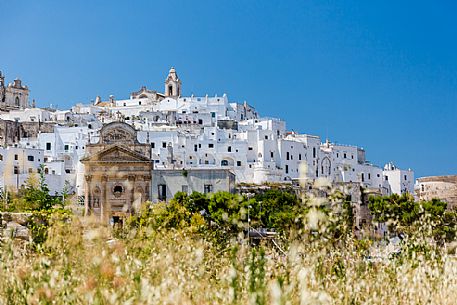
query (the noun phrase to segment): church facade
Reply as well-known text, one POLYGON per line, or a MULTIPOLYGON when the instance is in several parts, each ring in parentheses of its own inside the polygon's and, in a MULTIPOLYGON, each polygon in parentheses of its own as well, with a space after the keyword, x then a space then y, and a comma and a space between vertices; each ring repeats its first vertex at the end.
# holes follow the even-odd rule
POLYGON ((128 124, 120 122, 114 122, 104 126, 100 132, 99 143, 86 145, 87 156, 81 160, 85 167, 85 215, 95 214, 104 223, 108 223, 110 220, 127 216, 139 211, 142 202, 149 200, 151 196, 151 177, 153 166, 150 155, 149 144, 140 144, 137 140, 136 130, 128 124))
POLYGON ((28 87, 23 85, 20 79, 16 78, 12 83, 5 85, 5 77, 0 70, 0 110, 5 111, 17 109, 24 109, 28 107, 29 91, 28 87))

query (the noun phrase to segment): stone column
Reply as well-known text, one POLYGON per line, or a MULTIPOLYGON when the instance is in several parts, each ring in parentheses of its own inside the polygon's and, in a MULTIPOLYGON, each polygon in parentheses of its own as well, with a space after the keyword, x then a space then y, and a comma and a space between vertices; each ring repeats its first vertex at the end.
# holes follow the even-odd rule
POLYGON ((130 199, 128 202, 128 212, 131 213, 132 213, 133 209, 134 196, 135 188, 135 176, 131 175, 129 175, 128 178, 128 186, 126 195, 127 201, 129 197, 130 199))
POLYGON ((109 224, 109 219, 111 215, 111 208, 110 204, 107 199, 107 183, 108 177, 104 175, 101 178, 101 184, 102 188, 101 193, 102 191, 101 198, 101 203, 100 208, 101 206, 100 220, 102 224, 109 224))
POLYGON ((146 175, 144 176, 143 177, 144 183, 145 189, 144 187, 145 201, 151 200, 152 196, 151 191, 151 180, 152 180, 150 175, 146 175))
POLYGON ((91 188, 91 184, 92 176, 90 175, 85 175, 85 216, 89 216, 91 213, 91 209, 92 209, 90 200, 91 188))

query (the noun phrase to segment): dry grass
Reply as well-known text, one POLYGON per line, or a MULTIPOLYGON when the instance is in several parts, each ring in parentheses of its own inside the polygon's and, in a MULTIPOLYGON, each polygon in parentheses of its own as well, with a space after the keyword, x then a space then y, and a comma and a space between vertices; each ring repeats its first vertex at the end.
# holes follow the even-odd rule
POLYGON ((111 239, 111 232, 106 228, 82 224, 76 217, 71 224, 58 223, 51 227, 49 237, 40 252, 25 250, 22 244, 5 243, 0 248, 0 304, 455 304, 457 299, 457 261, 452 257, 445 255, 425 259, 421 256, 370 263, 364 258, 358 242, 348 239, 343 246, 320 241, 306 242, 302 239, 290 243, 284 256, 268 245, 252 248, 240 238, 224 246, 211 242, 199 235, 185 230, 161 232, 147 229, 141 232, 130 231, 127 237, 115 240, 111 239))

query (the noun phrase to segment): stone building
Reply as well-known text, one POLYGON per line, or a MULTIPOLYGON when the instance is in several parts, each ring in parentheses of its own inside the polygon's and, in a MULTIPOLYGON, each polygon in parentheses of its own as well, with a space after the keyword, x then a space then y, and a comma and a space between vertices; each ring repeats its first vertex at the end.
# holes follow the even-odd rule
POLYGON ((22 84, 21 80, 16 78, 12 83, 9 83, 6 87, 5 82, 5 77, 0 70, 0 110, 7 111, 13 109, 23 109, 28 107, 29 91, 28 87, 23 85, 22 84))
POLYGON ((193 192, 208 193, 223 191, 235 192, 235 174, 231 171, 227 169, 203 169, 175 170, 154 170, 152 176, 152 191, 153 189, 151 200, 152 202, 165 201, 173 198, 176 193, 181 192, 189 194, 193 192))
POLYGON ((21 122, 8 120, 4 120, 0 119, 0 146, 6 147, 16 145, 23 138, 27 138, 31 140, 36 139, 40 133, 50 133, 54 132, 54 128, 55 124, 54 122, 21 122))
POLYGON ((449 175, 447 176, 434 176, 418 178, 416 184, 415 191, 417 199, 422 200, 431 200, 435 198, 444 201, 448 203, 448 208, 457 208, 457 175, 449 175))
POLYGON ((85 209, 86 215, 93 214, 100 217, 101 223, 107 223, 111 220, 129 215, 139 210, 141 203, 150 199, 150 187, 153 164, 151 160, 149 145, 138 143, 136 130, 128 124, 120 122, 114 122, 104 126, 100 132, 99 143, 86 145, 87 156, 81 160, 85 167, 85 209))

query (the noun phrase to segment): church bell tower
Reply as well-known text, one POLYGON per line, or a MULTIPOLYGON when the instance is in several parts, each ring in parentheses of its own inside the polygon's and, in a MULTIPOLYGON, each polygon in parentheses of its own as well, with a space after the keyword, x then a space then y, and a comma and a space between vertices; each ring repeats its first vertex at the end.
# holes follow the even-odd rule
POLYGON ((178 77, 178 76, 174 67, 173 66, 170 70, 168 75, 165 81, 165 96, 170 97, 172 97, 176 98, 181 96, 181 81, 178 77))

